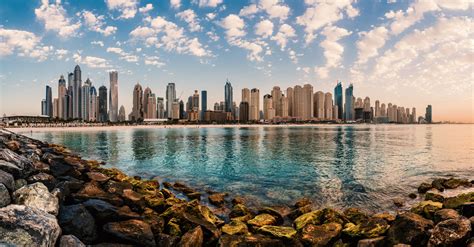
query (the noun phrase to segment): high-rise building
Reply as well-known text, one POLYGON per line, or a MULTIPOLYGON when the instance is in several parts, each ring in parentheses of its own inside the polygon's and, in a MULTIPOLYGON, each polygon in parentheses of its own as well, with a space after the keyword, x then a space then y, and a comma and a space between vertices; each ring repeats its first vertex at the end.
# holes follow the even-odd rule
POLYGON ((99 87, 98 106, 98 121, 101 122, 106 122, 108 121, 107 106, 107 88, 104 86, 100 86, 102 87, 99 87))
POLYGON ((200 120, 203 121, 204 121, 204 117, 205 113, 207 110, 207 92, 206 90, 202 90, 201 93, 201 109, 200 120))
POLYGON ((92 84, 92 83, 88 77, 87 79, 82 87, 81 96, 82 97, 81 102, 81 119, 85 121, 88 121, 89 119, 90 99, 90 91, 92 84))
POLYGON ((293 117, 300 121, 303 120, 304 108, 303 104, 304 104, 303 100, 304 96, 303 89, 300 85, 296 85, 293 90, 293 117))
POLYGON ((313 86, 309 84, 305 84, 303 87, 303 120, 307 121, 312 119, 314 115, 313 104, 313 86))
POLYGON ((148 105, 149 97, 151 96, 152 92, 150 88, 148 87, 146 87, 143 94, 143 104, 142 102, 143 114, 144 115, 143 118, 145 119, 152 118, 148 116, 148 105))
MULTIPOLYGON (((173 83, 168 83, 166 90, 166 117, 169 119, 178 119, 179 117, 179 115, 174 118, 173 113, 175 112, 172 108, 174 103, 176 99, 176 91, 175 84, 173 83)), ((179 102, 178 104, 178 113, 179 111, 179 102)))
POLYGON ((251 91, 249 113, 249 120, 252 121, 257 121, 259 120, 260 102, 260 96, 259 89, 255 88, 254 87, 251 91))
POLYGON ((239 122, 242 123, 247 123, 249 120, 249 103, 246 101, 242 101, 239 106, 239 122))
POLYGON ((56 119, 58 118, 58 114, 59 102, 58 98, 54 98, 53 101, 53 118, 56 119))
POLYGON ((231 84, 227 79, 225 86, 225 106, 224 111, 227 112, 232 112, 233 108, 233 89, 231 84))
POLYGON ((122 105, 119 110, 118 119, 118 121, 122 122, 126 121, 126 114, 124 106, 122 105))
POLYGON ((98 108, 97 93, 96 88, 93 86, 92 85, 90 89, 90 93, 89 116, 89 121, 97 121, 98 108))
POLYGON ((366 97, 363 102, 364 113, 365 112, 370 112, 371 110, 370 102, 370 98, 368 97, 366 97))
POLYGON ((275 109, 273 109, 273 100, 271 95, 267 94, 265 95, 264 96, 263 108, 264 116, 264 120, 269 121, 273 120, 273 119, 275 116, 275 109))
POLYGON ((46 115, 50 117, 51 119, 53 116, 53 104, 52 93, 52 89, 51 87, 47 85, 46 88, 46 95, 45 99, 46 101, 45 110, 46 110, 44 115, 46 115))
POLYGON ((344 118, 346 121, 350 121, 354 120, 354 105, 353 90, 353 86, 351 83, 347 89, 346 87, 345 94, 345 103, 344 112, 345 110, 344 118))
MULTIPOLYGON (((147 103, 146 114, 147 118, 150 119, 155 119, 157 118, 156 113, 157 115, 157 110, 156 95, 153 93, 151 93, 148 97, 147 103)), ((144 96, 145 98, 145 93, 144 96)))
POLYGON ((324 106, 325 100, 325 96, 323 92, 321 91, 319 91, 314 94, 314 117, 322 120, 325 119, 325 104, 324 106))
POLYGON ((73 118, 78 119, 82 118, 81 106, 82 108, 82 100, 81 95, 82 87, 81 70, 79 66, 80 65, 76 65, 74 70, 73 79, 73 118))
POLYGON ((417 122, 416 109, 414 106, 412 109, 411 119, 411 123, 415 123, 417 122))
POLYGON ((47 108, 46 99, 43 99, 41 102, 41 115, 43 116, 47 116, 47 108))
POLYGON ((287 90, 286 94, 288 99, 288 116, 293 117, 294 115, 294 91, 292 87, 288 87, 287 90))
POLYGON ((338 106, 337 105, 333 105, 332 112, 333 113, 332 118, 334 120, 338 120, 339 118, 338 110, 339 110, 338 106))
POLYGON ((198 90, 195 90, 193 96, 192 95, 191 109, 192 111, 199 112, 199 95, 198 90))
POLYGON ((380 104, 379 100, 376 100, 375 103, 375 108, 374 115, 375 117, 379 117, 381 115, 380 112, 380 104))
POLYGON ((338 114, 337 119, 343 119, 343 90, 341 82, 338 82, 335 88, 334 89, 334 97, 335 99, 334 104, 337 106, 338 110, 338 114))
POLYGON ((186 117, 186 111, 184 109, 184 104, 183 100, 180 100, 179 103, 179 119, 185 119, 186 117))
POLYGON ((65 80, 63 75, 61 75, 59 80, 58 83, 58 118, 61 119, 65 119, 68 117, 64 115, 64 108, 66 108, 65 104, 64 106, 65 101, 64 98, 66 97, 67 93, 66 81, 65 80))
POLYGON ((165 107, 164 98, 162 97, 158 97, 157 100, 157 118, 160 119, 164 119, 165 117, 165 107))
POLYGON ((426 108, 425 119, 427 123, 432 123, 432 105, 428 105, 426 108))
POLYGON ((289 116, 289 102, 288 97, 284 96, 282 96, 281 99, 281 105, 280 103, 281 109, 281 117, 286 118, 289 116))
POLYGON ((110 71, 109 74, 110 83, 109 92, 109 121, 111 122, 115 122, 119 119, 117 119, 118 115, 118 72, 116 71, 110 71))
POLYGON ((73 73, 69 73, 68 76, 67 95, 68 95, 67 104, 67 119, 73 119, 74 117, 73 107, 74 103, 74 94, 73 96, 74 88, 74 75, 73 73))
POLYGON ((332 120, 333 118, 333 103, 332 94, 328 92, 328 93, 325 94, 324 107, 324 118, 327 120, 332 120))
POLYGON ((281 102, 282 92, 279 86, 274 86, 271 92, 273 108, 275 112, 275 116, 281 116, 281 102))
POLYGON ((387 117, 386 108, 385 103, 382 103, 380 108, 380 112, 379 113, 381 117, 387 117))
POLYGON ((141 85, 137 82, 137 83, 134 88, 133 93, 132 110, 129 116, 129 120, 132 121, 140 121, 144 119, 143 108, 143 93, 141 85))
POLYGON ((243 88, 242 91, 242 98, 241 102, 245 102, 250 103, 251 98, 250 97, 250 89, 246 88, 243 88))

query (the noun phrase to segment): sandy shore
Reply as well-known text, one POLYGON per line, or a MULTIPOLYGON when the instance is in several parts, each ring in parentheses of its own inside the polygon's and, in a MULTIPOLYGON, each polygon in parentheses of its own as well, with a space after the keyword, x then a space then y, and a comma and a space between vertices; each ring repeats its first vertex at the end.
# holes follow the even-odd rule
POLYGON ((33 127, 11 128, 6 128, 7 130, 18 133, 34 132, 49 131, 88 131, 111 130, 140 129, 183 129, 187 128, 191 129, 202 128, 276 128, 299 127, 311 127, 336 126, 342 126, 346 124, 290 124, 280 125, 262 124, 258 125, 252 124, 244 124, 240 125, 234 124, 219 124, 217 125, 142 125, 120 126, 95 126, 73 127, 33 127))

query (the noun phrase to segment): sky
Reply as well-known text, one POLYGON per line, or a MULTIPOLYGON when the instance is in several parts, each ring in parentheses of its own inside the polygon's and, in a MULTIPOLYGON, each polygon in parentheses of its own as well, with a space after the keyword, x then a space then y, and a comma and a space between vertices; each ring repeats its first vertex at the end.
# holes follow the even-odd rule
POLYGON ((473 0, 434 0, 412 1, 386 0, 363 1, 347 0, 237 0, 111 0, 51 1, 3 0, 0 4, 0 114, 15 115, 22 114, 40 115, 40 101, 45 97, 45 85, 53 86, 53 97, 57 97, 57 83, 60 76, 72 71, 77 63, 81 66, 83 82, 88 77, 96 87, 109 84, 108 71, 117 70, 119 74, 119 105, 124 105, 127 115, 131 108, 133 87, 138 81, 144 88, 149 87, 158 96, 164 97, 167 83, 176 82, 177 96, 184 100, 196 90, 208 90, 208 107, 224 99, 224 87, 226 78, 233 84, 235 102, 240 102, 242 88, 259 88, 262 98, 274 86, 286 87, 310 83, 315 91, 332 92, 336 82, 341 80, 344 87, 353 82, 355 97, 370 97, 372 104, 378 99, 382 103, 390 103, 406 107, 417 107, 417 115, 423 115, 427 104, 433 105, 433 121, 474 122, 474 49, 473 0))

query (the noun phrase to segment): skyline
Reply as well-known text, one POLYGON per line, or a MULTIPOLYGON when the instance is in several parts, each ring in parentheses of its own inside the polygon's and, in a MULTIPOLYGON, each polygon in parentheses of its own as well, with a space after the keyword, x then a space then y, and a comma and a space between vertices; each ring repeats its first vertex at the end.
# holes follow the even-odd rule
POLYGON ((262 97, 276 85, 283 89, 296 84, 311 84, 316 91, 331 92, 336 81, 344 81, 344 89, 352 82, 357 89, 353 94, 418 108, 420 113, 430 103, 435 110, 435 121, 474 122, 473 77, 470 71, 474 70, 470 45, 473 39, 472 16, 472 3, 427 1, 413 2, 378 3, 339 1, 335 4, 325 4, 307 0, 304 4, 285 1, 201 1, 181 2, 179 7, 171 7, 171 2, 129 1, 131 5, 110 5, 116 1, 73 3, 68 1, 48 4, 44 1, 21 3, 6 1, 1 7, 0 38, 5 41, 0 48, 0 114, 38 114, 38 103, 44 96, 44 85, 51 85, 55 91, 60 74, 66 75, 76 63, 81 65, 84 82, 88 76, 97 88, 105 84, 109 89, 108 70, 118 70, 119 106, 124 104, 127 114, 131 111, 133 86, 138 82, 145 88, 149 86, 158 97, 165 97, 166 85, 171 82, 176 83, 176 95, 191 95, 194 90, 207 90, 208 105, 224 100, 223 85, 226 77, 233 83, 234 100, 238 105, 241 88, 259 88, 262 97), (148 31, 159 40, 143 40, 137 31, 148 31), (27 99, 27 104, 14 104, 20 93, 27 99), (282 31, 282 27, 294 29, 294 35, 282 31), (221 37, 215 42, 210 34, 221 37), (13 9, 26 9, 19 14, 13 9), (176 41, 172 33, 181 35, 176 41))

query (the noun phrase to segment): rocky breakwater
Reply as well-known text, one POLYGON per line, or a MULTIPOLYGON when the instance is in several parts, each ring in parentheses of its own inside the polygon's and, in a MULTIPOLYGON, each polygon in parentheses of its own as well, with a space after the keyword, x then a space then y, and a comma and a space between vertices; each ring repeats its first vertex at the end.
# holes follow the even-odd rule
POLYGON ((229 194, 210 191, 200 191, 181 183, 165 183, 161 186, 157 179, 145 180, 138 177, 130 177, 116 169, 103 167, 99 162, 82 159, 64 147, 45 143, 12 133, 0 131, 0 245, 27 246, 249 246, 454 246, 466 246, 473 243, 472 233, 474 196, 473 192, 447 197, 438 192, 459 187, 472 187, 472 182, 456 178, 440 179, 420 185, 419 192, 410 194, 410 200, 424 199, 408 210, 402 210, 396 215, 385 213, 371 214, 355 208, 346 209, 342 212, 331 208, 315 208, 309 200, 304 198, 290 206, 250 208, 243 198, 229 198, 229 194))

